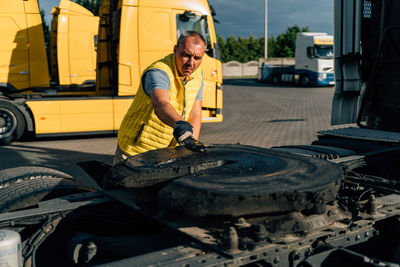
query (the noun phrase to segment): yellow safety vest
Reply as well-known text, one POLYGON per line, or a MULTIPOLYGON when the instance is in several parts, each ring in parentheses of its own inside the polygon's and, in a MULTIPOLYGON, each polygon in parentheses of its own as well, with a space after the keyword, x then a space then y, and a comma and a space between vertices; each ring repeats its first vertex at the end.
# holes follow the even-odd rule
MULTIPOLYGON (((173 128, 165 124, 158 118, 153 109, 150 97, 144 92, 141 81, 138 90, 133 102, 123 120, 118 133, 118 145, 123 152, 128 155, 133 155, 160 148, 173 147, 177 145, 173 137, 173 128)), ((176 67, 174 54, 170 54, 164 58, 151 64, 143 73, 151 69, 161 69, 168 75, 170 82, 169 95, 170 103, 178 113, 187 120, 194 104, 198 92, 202 83, 202 71, 200 66, 188 79, 184 86, 176 67)))

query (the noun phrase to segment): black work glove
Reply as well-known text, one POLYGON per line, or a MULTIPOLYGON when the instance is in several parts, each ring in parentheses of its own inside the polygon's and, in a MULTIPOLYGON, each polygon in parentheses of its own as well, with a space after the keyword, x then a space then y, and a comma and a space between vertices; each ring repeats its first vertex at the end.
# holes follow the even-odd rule
POLYGON ((183 144, 183 141, 189 137, 192 137, 193 135, 193 128, 191 124, 186 121, 180 120, 181 121, 177 121, 174 127, 173 133, 174 137, 178 143, 179 144, 183 144))
POLYGON ((198 152, 205 152, 206 150, 205 146, 201 141, 197 140, 192 137, 187 137, 183 142, 184 146, 189 149, 198 152))

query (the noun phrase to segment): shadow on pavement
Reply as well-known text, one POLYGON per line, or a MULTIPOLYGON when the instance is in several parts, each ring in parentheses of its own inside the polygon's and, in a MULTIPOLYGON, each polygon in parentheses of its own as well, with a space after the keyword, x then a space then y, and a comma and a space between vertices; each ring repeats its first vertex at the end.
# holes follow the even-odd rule
POLYGON ((117 133, 96 134, 84 133, 82 134, 78 134, 74 135, 72 134, 68 135, 64 135, 44 136, 38 136, 38 137, 30 135, 26 135, 19 139, 18 142, 22 142, 43 141, 49 141, 66 140, 87 139, 99 138, 116 137, 117 133))
POLYGON ((288 88, 297 87, 301 88, 301 86, 299 86, 292 84, 281 84, 277 85, 260 81, 259 81, 255 78, 225 78, 227 79, 223 79, 223 85, 243 86, 263 87, 279 87, 288 88))
MULTIPOLYGON (((299 84, 287 83, 289 84, 278 84, 268 83, 264 81, 260 81, 254 78, 255 79, 249 78, 236 78, 238 79, 232 78, 227 78, 223 80, 222 84, 225 85, 245 86, 262 87, 271 87, 280 88, 278 87, 285 88, 321 88, 317 86, 313 86, 305 87, 299 84)), ((326 86, 329 87, 334 87, 332 86, 326 86)))

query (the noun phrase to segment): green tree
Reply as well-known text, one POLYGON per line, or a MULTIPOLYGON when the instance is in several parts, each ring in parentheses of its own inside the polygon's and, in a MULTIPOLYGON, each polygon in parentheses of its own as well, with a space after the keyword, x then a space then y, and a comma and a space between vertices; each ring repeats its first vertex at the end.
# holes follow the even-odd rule
POLYGON ((276 42, 274 53, 275 57, 294 57, 295 54, 296 36, 298 32, 309 32, 309 27, 300 28, 298 25, 295 25, 291 27, 288 27, 284 33, 278 35, 276 42))
MULTIPOLYGON (((236 37, 232 35, 225 40, 221 35, 217 35, 217 41, 220 47, 221 55, 221 61, 225 63, 229 61, 234 60, 244 63, 253 60, 257 60, 264 57, 264 52, 265 46, 264 47, 265 37, 256 38, 253 36, 246 38, 240 36, 236 37)), ((268 37, 268 57, 294 57, 295 53, 296 36, 298 32, 309 32, 309 27, 300 28, 297 24, 291 27, 288 27, 284 33, 279 34, 277 38, 272 36, 268 37)))
POLYGON ((75 0, 76 3, 79 4, 87 9, 91 12, 96 16, 98 16, 99 13, 100 3, 102 1, 98 0, 75 0))
POLYGON ((264 38, 256 38, 253 36, 248 37, 250 38, 245 38, 240 36, 236 38, 235 36, 231 35, 226 40, 221 36, 217 34, 217 41, 220 47, 221 53, 221 58, 222 62, 227 62, 232 60, 236 60, 240 62, 247 62, 252 60, 256 60, 260 57, 263 57, 264 53, 264 38))
POLYGON ((226 52, 227 46, 225 40, 221 35, 217 35, 217 42, 219 46, 220 50, 221 61, 223 62, 227 62, 226 61, 227 50, 226 52))
MULTIPOLYGON (((268 52, 267 56, 270 57, 277 57, 276 54, 276 41, 275 37, 271 36, 269 37, 268 38, 268 45, 267 50, 268 48, 268 52)), ((262 45, 264 46, 264 42, 263 43, 262 45)), ((263 40, 264 41, 264 38, 262 38, 263 40)), ((261 56, 264 57, 264 56, 265 55, 261 56)), ((264 53, 264 50, 263 51, 264 53)))

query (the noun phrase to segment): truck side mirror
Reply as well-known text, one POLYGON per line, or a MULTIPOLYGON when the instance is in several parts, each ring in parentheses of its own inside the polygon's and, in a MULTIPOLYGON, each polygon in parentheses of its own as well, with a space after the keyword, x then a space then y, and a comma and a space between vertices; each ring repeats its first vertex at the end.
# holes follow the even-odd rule
POLYGON ((186 10, 183 14, 179 15, 179 19, 184 22, 186 22, 190 20, 191 18, 195 18, 196 16, 193 12, 187 11, 186 10))
POLYGON ((314 58, 315 56, 315 52, 314 47, 307 47, 307 56, 311 58, 314 58))

